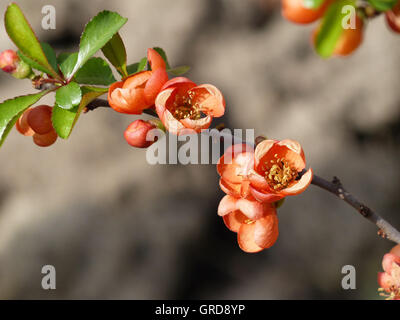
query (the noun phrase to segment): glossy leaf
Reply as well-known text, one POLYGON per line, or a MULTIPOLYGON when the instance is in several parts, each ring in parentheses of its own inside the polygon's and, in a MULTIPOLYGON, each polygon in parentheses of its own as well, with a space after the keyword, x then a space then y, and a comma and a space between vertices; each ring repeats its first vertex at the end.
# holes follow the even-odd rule
POLYGON ((95 99, 107 92, 106 88, 91 87, 87 86, 81 87, 82 93, 82 99, 79 105, 69 110, 64 109, 60 107, 56 104, 53 109, 52 120, 53 126, 59 136, 64 139, 67 139, 70 135, 83 109, 91 102, 95 99))
POLYGON ((65 75, 70 80, 76 72, 100 49, 106 45, 108 41, 112 38, 127 21, 127 19, 122 17, 117 13, 108 11, 102 11, 87 24, 81 38, 80 45, 80 49, 78 54, 78 58, 73 70, 65 75))
POLYGON ((146 69, 147 63, 147 58, 145 57, 141 59, 140 62, 132 64, 128 66, 127 67, 128 75, 132 75, 138 72, 144 71, 146 69))
MULTIPOLYGON (((52 47, 46 43, 41 43, 42 48, 49 62, 54 70, 58 70, 57 64, 57 60, 56 55, 52 47)), ((17 53, 21 60, 22 60, 34 69, 38 70, 42 72, 47 73, 49 72, 47 68, 43 67, 42 65, 31 59, 27 56, 23 54, 19 49, 17 53)))
POLYGON ((57 59, 56 54, 54 50, 48 43, 42 42, 41 43, 41 44, 43 51, 45 54, 48 60, 54 71, 55 69, 58 73, 58 70, 57 59))
POLYGON ((319 55, 324 58, 330 57, 333 53, 335 49, 337 42, 344 30, 342 24, 343 19, 346 17, 347 13, 342 13, 342 8, 347 5, 355 6, 355 0, 337 0, 331 4, 324 16, 316 40, 316 50, 319 55))
POLYGON ((82 98, 82 94, 81 90, 79 86, 76 82, 70 82, 69 84, 58 89, 56 93, 56 104, 60 107, 64 109, 69 110, 75 107, 80 104, 82 98))
POLYGON ((108 60, 117 70, 124 78, 128 75, 127 70, 127 56, 125 46, 121 37, 117 32, 112 38, 102 49, 103 54, 108 60))
POLYGON ((326 0, 303 0, 303 6, 306 8, 312 9, 316 9, 320 7, 323 3, 326 0))
POLYGON ((174 75, 175 76, 180 76, 186 73, 190 70, 190 67, 188 66, 179 66, 181 67, 177 67, 172 69, 170 69, 166 71, 174 75))
POLYGON ((97 58, 90 58, 85 64, 75 75, 74 80, 79 83, 82 84, 103 85, 107 86, 115 82, 116 82, 111 69, 107 62, 101 58, 95 57, 97 58))
POLYGON ((127 66, 127 71, 128 75, 131 75, 136 73, 138 69, 139 63, 135 63, 127 66))
POLYGON ((398 1, 399 0, 368 0, 368 1, 376 10, 381 11, 387 11, 393 8, 398 1))
POLYGON ((145 70, 147 65, 147 61, 148 62, 146 57, 145 57, 141 59, 138 65, 137 70, 136 72, 140 72, 145 70))
POLYGON ((5 15, 5 28, 10 38, 20 50, 22 54, 39 65, 45 72, 56 78, 60 78, 49 62, 44 51, 37 38, 23 14, 20 8, 14 2, 8 6, 5 15))
POLYGON ((27 108, 34 104, 38 101, 45 95, 50 91, 42 91, 42 92, 34 94, 24 96, 20 96, 12 99, 7 100, 0 104, 0 146, 4 143, 5 139, 12 128, 15 124, 18 119, 27 108))
POLYGON ((60 69, 64 76, 72 72, 73 69, 76 64, 77 58, 78 58, 78 54, 77 52, 75 53, 61 53, 57 58, 57 59, 60 69))

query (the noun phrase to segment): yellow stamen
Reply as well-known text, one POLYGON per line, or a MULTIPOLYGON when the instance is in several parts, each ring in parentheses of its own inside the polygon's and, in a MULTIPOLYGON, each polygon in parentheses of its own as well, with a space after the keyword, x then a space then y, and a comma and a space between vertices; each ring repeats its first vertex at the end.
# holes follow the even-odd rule
POLYGON ((388 288, 388 291, 390 292, 386 293, 381 292, 386 290, 382 288, 380 288, 377 290, 380 292, 379 295, 385 297, 385 300, 393 300, 396 298, 400 298, 400 287, 398 286, 393 285, 388 288))
POLYGON ((298 171, 291 167, 287 161, 283 158, 278 158, 277 154, 274 155, 275 160, 270 160, 270 165, 267 161, 265 164, 267 166, 267 170, 265 170, 265 178, 268 183, 270 187, 277 191, 281 190, 288 187, 292 181, 294 181, 298 175, 298 171))
POLYGON ((200 119, 202 114, 200 113, 203 111, 199 104, 197 103, 193 104, 194 92, 190 91, 188 91, 187 95, 188 96, 183 99, 179 99, 178 95, 175 97, 175 101, 170 111, 176 119, 181 120, 188 118, 192 120, 196 120, 200 119))

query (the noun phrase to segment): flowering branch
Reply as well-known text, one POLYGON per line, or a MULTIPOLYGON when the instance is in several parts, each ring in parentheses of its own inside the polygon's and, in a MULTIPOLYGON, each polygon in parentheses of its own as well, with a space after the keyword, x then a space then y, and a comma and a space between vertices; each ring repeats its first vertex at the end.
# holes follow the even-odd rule
POLYGON ((400 244, 400 232, 378 214, 357 199, 350 193, 344 188, 340 180, 336 177, 333 178, 332 182, 326 180, 314 174, 313 179, 311 183, 335 195, 339 198, 344 201, 355 209, 364 217, 376 225, 379 229, 378 233, 382 238, 386 238, 396 243, 400 244))
MULTIPOLYGON (((365 218, 376 225, 379 228, 378 235, 397 243, 400 244, 400 232, 373 210, 361 202, 345 189, 339 179, 335 176, 331 182, 314 174, 311 183, 335 195, 340 199, 344 201, 355 209, 365 218)), ((108 101, 103 99, 96 99, 86 106, 85 112, 91 111, 101 107, 110 107, 108 101)), ((152 116, 157 116, 153 109, 147 109, 142 112, 152 116)), ((262 137, 256 137, 256 144, 266 139, 262 137)), ((300 179, 307 170, 303 170, 299 175, 300 179)))
MULTIPOLYGON (((340 199, 344 201, 355 209, 365 218, 376 225, 379 228, 378 235, 397 243, 400 244, 400 232, 378 214, 366 205, 361 202, 345 189, 339 179, 335 176, 331 182, 314 174, 311 183, 335 195, 340 199)), ((96 99, 86 107, 85 112, 91 111, 99 107, 110 107, 107 100, 100 99, 96 99)), ((153 109, 145 109, 144 113, 154 116, 156 115, 153 109)), ((256 137, 256 144, 266 139, 262 137, 256 137)), ((300 179, 307 170, 303 170, 299 175, 300 179)))
MULTIPOLYGON (((18 79, 30 79, 33 86, 39 93, 16 97, 0 103, 0 147, 13 125, 24 136, 32 137, 34 143, 41 147, 47 147, 55 143, 58 137, 68 139, 83 107, 85 113, 104 106, 125 114, 147 114, 157 119, 133 121, 125 130, 124 138, 132 147, 147 148, 158 139, 146 139, 150 130, 157 128, 175 135, 185 134, 187 128, 197 133, 205 133, 214 118, 222 117, 225 112, 225 100, 219 89, 209 84, 198 85, 186 77, 177 77, 188 71, 187 67, 170 68, 165 51, 157 47, 148 49, 146 57, 128 66, 126 58, 126 49, 118 31, 128 21, 115 12, 103 11, 90 21, 82 34, 78 58, 73 65, 74 55, 57 56, 51 46, 39 43, 18 5, 14 3, 7 7, 5 15, 5 26, 9 36, 20 50, 21 55, 11 49, 0 53, 0 68, 18 79), (31 107, 48 92, 57 90, 55 104, 31 107), (107 62, 101 58, 93 58, 93 54, 100 50, 123 78, 116 82, 107 62), (88 87, 83 84, 102 85, 110 88, 88 87), (107 99, 98 99, 105 91, 109 91, 107 99), (43 72, 38 76, 32 69, 43 72), (168 73, 177 76, 170 80, 168 73)), ((279 235, 277 212, 285 197, 300 194, 312 184, 334 194, 379 228, 378 235, 399 244, 383 260, 384 273, 379 274, 379 284, 389 297, 400 300, 400 232, 379 215, 348 192, 336 176, 331 182, 313 174, 312 168, 307 169, 303 149, 297 141, 286 139, 280 141, 257 137, 253 143, 243 141, 229 132, 223 132, 221 123, 207 134, 216 139, 227 139, 230 145, 217 163, 217 171, 220 176, 220 187, 226 194, 218 206, 218 212, 227 227, 237 234, 238 244, 243 251, 253 253, 270 248, 276 241, 279 235)), ((395 33, 400 33, 400 0, 366 0, 350 1, 312 0, 308 6, 300 5, 301 0, 282 0, 282 14, 290 21, 303 24, 321 21, 313 33, 313 41, 317 53, 324 58, 350 55, 362 42, 366 21, 384 13, 389 26, 395 33), (351 17, 346 13, 350 8, 352 12, 357 14, 351 17), (351 27, 344 27, 345 18, 351 27)))

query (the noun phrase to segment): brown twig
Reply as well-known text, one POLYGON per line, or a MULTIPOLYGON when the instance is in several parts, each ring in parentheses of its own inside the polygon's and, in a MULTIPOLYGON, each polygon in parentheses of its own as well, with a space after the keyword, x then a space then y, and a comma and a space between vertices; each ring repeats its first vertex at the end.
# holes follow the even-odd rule
POLYGON ((378 235, 382 237, 382 238, 386 238, 396 243, 400 244, 400 232, 378 214, 357 199, 350 193, 344 188, 340 180, 336 177, 333 178, 332 182, 326 180, 316 175, 313 176, 312 184, 321 188, 335 195, 340 199, 344 201, 359 212, 363 217, 367 219, 374 224, 379 228, 378 235))
MULTIPOLYGON (((94 110, 101 107, 104 108, 110 108, 110 106, 107 100, 103 99, 96 99, 94 100, 86 106, 83 112, 86 113, 94 110)), ((157 114, 154 109, 146 109, 142 111, 144 112, 143 113, 156 117, 158 117, 157 114)))
POLYGON ((42 91, 47 90, 54 90, 60 87, 56 85, 61 83, 57 80, 48 78, 44 78, 40 76, 39 76, 32 78, 32 84, 34 88, 34 89, 42 91))

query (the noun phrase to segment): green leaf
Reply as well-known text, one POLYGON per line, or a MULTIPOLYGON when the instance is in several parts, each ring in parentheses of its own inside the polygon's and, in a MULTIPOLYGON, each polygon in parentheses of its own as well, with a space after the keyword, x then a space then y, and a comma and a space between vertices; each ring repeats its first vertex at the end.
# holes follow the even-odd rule
POLYGON ((44 73, 47 73, 48 71, 48 69, 47 69, 35 61, 31 59, 26 56, 19 50, 18 49, 17 53, 20 59, 26 63, 33 69, 39 70, 40 71, 44 73))
POLYGON ((127 66, 127 69, 128 75, 131 75, 141 71, 144 71, 147 65, 147 58, 145 57, 141 59, 140 62, 135 63, 127 66))
POLYGON ((376 10, 381 11, 387 11, 391 9, 395 6, 398 1, 399 0, 368 0, 368 1, 376 10))
POLYGON ((140 72, 145 70, 147 65, 147 61, 148 62, 146 57, 145 57, 141 59, 138 65, 137 70, 136 72, 140 72))
POLYGON ((76 64, 76 62, 78 58, 78 54, 77 52, 75 53, 61 53, 57 58, 57 59, 60 69, 64 76, 72 72, 73 69, 76 64))
POLYGON ((42 42, 41 43, 41 44, 43 51, 45 54, 48 60, 53 69, 53 70, 58 71, 57 59, 56 54, 54 50, 48 43, 42 42))
POLYGON ((76 73, 74 78, 76 82, 82 84, 103 85, 107 86, 117 81, 116 80, 113 75, 110 67, 106 61, 101 58, 95 57, 97 58, 90 58, 80 70, 76 73))
POLYGON ((320 7, 323 3, 326 0, 303 0, 303 4, 305 8, 312 9, 316 9, 320 7))
POLYGON ((27 108, 34 104, 50 91, 41 91, 40 93, 22 96, 7 100, 0 104, 0 146, 4 143, 5 139, 12 128, 15 124, 18 119, 27 108))
POLYGON ((70 110, 63 109, 56 104, 53 109, 52 116, 52 120, 53 126, 59 136, 64 139, 67 139, 70 135, 83 109, 91 102, 95 99, 109 91, 105 88, 92 87, 86 86, 81 87, 82 93, 82 99, 79 105, 70 110))
POLYGON ((171 69, 170 69, 166 71, 168 72, 174 75, 174 76, 178 76, 182 75, 186 73, 190 70, 190 67, 188 66, 181 66, 171 69))
POLYGON ((56 78, 60 79, 60 78, 56 71, 52 67, 48 60, 44 51, 37 38, 23 14, 20 8, 14 2, 8 6, 5 15, 5 27, 8 34, 11 39, 19 49, 23 55, 36 63, 48 74, 56 78))
POLYGON ((170 66, 168 62, 167 56, 165 52, 162 48, 158 47, 154 47, 153 49, 159 53, 165 62, 166 64, 166 69, 170 69, 170 66))
POLYGON ((105 46, 108 41, 112 38, 127 21, 127 19, 122 17, 117 13, 108 11, 102 11, 87 24, 81 37, 79 55, 76 64, 73 70, 66 75, 67 79, 71 79, 76 71, 77 72, 79 68, 85 64, 89 58, 93 56, 98 50, 105 46))
POLYGON ((135 63, 127 66, 127 71, 128 75, 131 75, 136 73, 138 69, 139 63, 135 63))
POLYGON ((321 26, 316 39, 316 50, 319 55, 324 58, 329 58, 333 53, 335 49, 337 43, 343 31, 342 20, 349 14, 346 12, 342 14, 342 8, 347 5, 355 6, 355 0, 337 0, 330 5, 323 18, 321 26))
POLYGON ((128 76, 127 67, 127 56, 125 47, 122 39, 118 32, 112 38, 102 49, 104 55, 123 77, 128 76))
POLYGON ((68 85, 60 87, 56 92, 56 102, 61 108, 69 110, 80 104, 82 98, 82 94, 81 90, 79 86, 76 82, 70 82, 68 85))
MULTIPOLYGON (((54 70, 58 70, 57 64, 57 60, 56 55, 52 47, 46 43, 41 43, 42 48, 49 62, 54 70)), ((17 53, 20 58, 32 68, 38 70, 42 72, 47 73, 49 72, 47 68, 43 67, 42 65, 31 59, 27 56, 23 54, 19 49, 17 53)))

